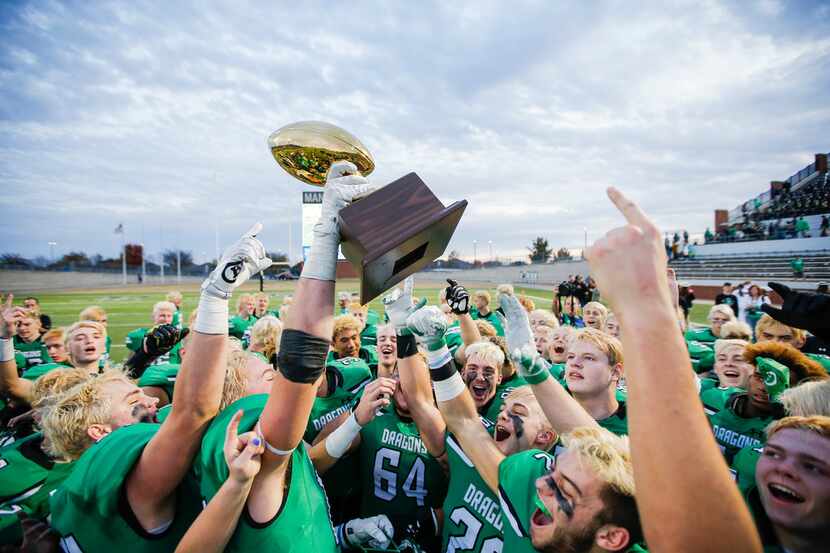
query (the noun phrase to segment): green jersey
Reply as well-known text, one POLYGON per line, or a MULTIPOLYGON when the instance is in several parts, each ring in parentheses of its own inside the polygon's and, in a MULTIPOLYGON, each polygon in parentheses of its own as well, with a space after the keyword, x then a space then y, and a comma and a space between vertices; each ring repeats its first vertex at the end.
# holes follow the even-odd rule
POLYGON ((255 324, 258 319, 252 315, 245 320, 238 315, 237 316, 231 317, 228 322, 229 331, 229 335, 240 339, 246 347, 250 340, 250 335, 251 327, 255 324))
POLYGON ((711 370, 714 364, 714 350, 709 341, 708 343, 695 340, 687 340, 686 345, 691 361, 693 370, 699 374, 711 370))
POLYGON ((485 320, 494 326, 498 336, 505 336, 504 328, 506 323, 504 316, 495 311, 490 311, 486 316, 482 316, 476 309, 475 314, 471 311, 471 317, 475 320, 481 319, 485 320))
POLYGON ((535 552, 529 534, 531 517, 537 508, 535 502, 537 495, 535 484, 537 479, 550 471, 553 460, 551 455, 540 450, 532 449, 511 455, 502 460, 499 466, 499 495, 504 531, 504 552, 535 552))
POLYGON ((360 335, 361 339, 361 344, 365 346, 377 346, 377 329, 376 325, 370 324, 367 323, 364 328, 360 335))
POLYGON ((811 359, 821 364, 823 368, 824 368, 826 372, 830 373, 830 357, 826 355, 819 354, 807 353, 806 355, 811 359))
POLYGON ((181 311, 178 308, 173 314, 171 324, 176 327, 180 330, 183 328, 181 311))
POLYGON ((600 426, 619 436, 628 435, 627 418, 627 412, 626 403, 623 401, 618 401, 619 406, 616 412, 610 416, 597 422, 600 426))
MULTIPOLYGON (((38 338, 31 342, 27 342, 23 340, 18 336, 13 336, 13 345, 15 352, 21 354, 25 360, 25 366, 18 365, 18 370, 27 369, 39 364, 50 363, 51 359, 48 354, 45 344, 38 338)), ((16 358, 19 363, 19 357, 16 358)))
MULTIPOLYGON (((143 341, 146 334, 149 330, 148 328, 139 328, 127 334, 125 340, 125 344, 128 349, 133 352, 138 351, 139 348, 143 347, 143 341)), ((177 343, 168 353, 161 355, 152 362, 150 366, 157 365, 161 365, 170 363, 181 364, 181 358, 179 352, 182 343, 177 343)))
POLYGON ((0 455, 0 503, 18 503, 37 492, 43 484, 54 465, 53 460, 42 451, 43 436, 37 433, 33 439, 19 440, 11 447, 5 448, 0 455))
POLYGON ((459 347, 463 345, 463 340, 461 334, 460 322, 454 321, 447 329, 444 335, 444 339, 451 354, 454 358, 455 354, 459 347))
POLYGON ((41 376, 55 369, 72 368, 72 366, 68 361, 60 363, 43 363, 26 370, 21 376, 23 378, 31 381, 35 381, 41 376))
POLYGON ((447 492, 443 505, 444 520, 442 532, 442 552, 447 553, 463 552, 480 553, 499 552, 503 550, 503 532, 504 524, 498 498, 482 479, 477 470, 454 437, 448 435, 445 442, 450 476, 447 492))
POLYGON ((372 380, 372 376, 367 365, 361 358, 343 358, 330 361, 326 364, 327 379, 329 372, 334 372, 336 385, 334 390, 329 390, 328 397, 316 397, 309 418, 305 434, 303 438, 310 445, 323 428, 342 414, 351 410, 366 385, 372 380))
POLYGON ((361 479, 363 483, 360 516, 365 517, 382 514, 393 515, 411 515, 420 509, 441 506, 446 492, 446 478, 440 465, 427 451, 414 421, 397 414, 393 404, 360 430, 361 441, 359 455, 361 479))
POLYGON ((766 417, 742 417, 736 413, 735 407, 738 402, 748 400, 747 395, 741 394, 730 399, 724 409, 709 417, 716 440, 728 463, 731 463, 738 451, 745 447, 760 447, 766 442, 765 428, 776 419, 772 416, 766 417))
POLYGON ((119 428, 91 446, 76 462, 71 474, 51 497, 51 526, 60 534, 62 550, 71 552, 116 551, 120 553, 173 551, 202 508, 198 490, 185 478, 176 491, 175 515, 169 527, 158 533, 148 532, 140 526, 125 499, 125 482, 147 445, 159 429, 160 424, 138 423, 119 428))
POLYGON ((743 496, 747 498, 752 490, 756 487, 755 476, 756 466, 763 452, 763 447, 746 447, 739 450, 734 457, 730 469, 743 496))
POLYGON ((151 386, 161 388, 166 392, 170 401, 172 401, 175 383, 180 368, 180 364, 167 363, 159 365, 153 365, 147 368, 138 381, 138 386, 142 387, 147 386, 151 386))
MULTIPOLYGON (((257 551, 335 553, 337 548, 328 510, 325 493, 306 450, 305 445, 301 443, 293 452, 287 474, 290 479, 282 506, 273 520, 261 524, 252 522, 245 508, 225 552, 244 552, 257 551)), ((227 426, 236 411, 243 410, 244 414, 239 424, 239 434, 254 429, 268 398, 267 393, 241 398, 218 414, 205 433, 199 458, 202 494, 208 501, 215 495, 229 474, 223 451, 227 426)))
POLYGON ((721 387, 716 379, 705 378, 701 380, 700 397, 707 415, 713 415, 725 408, 728 400, 731 396, 737 393, 745 393, 743 389, 735 387, 721 387))
POLYGON ((495 394, 493 398, 487 407, 483 416, 494 425, 507 397, 514 389, 527 384, 527 382, 516 373, 505 379, 497 386, 495 394))
POLYGON ((685 334, 685 340, 688 342, 694 341, 704 343, 714 343, 717 339, 717 337, 713 335, 709 327, 703 327, 705 328, 688 329, 685 334))
MULTIPOLYGON (((376 346, 370 345, 365 346, 361 346, 358 353, 358 358, 364 361, 368 367, 373 377, 377 375, 378 359, 378 355, 376 346)), ((328 365, 335 361, 342 360, 333 350, 329 352, 326 361, 328 365)))

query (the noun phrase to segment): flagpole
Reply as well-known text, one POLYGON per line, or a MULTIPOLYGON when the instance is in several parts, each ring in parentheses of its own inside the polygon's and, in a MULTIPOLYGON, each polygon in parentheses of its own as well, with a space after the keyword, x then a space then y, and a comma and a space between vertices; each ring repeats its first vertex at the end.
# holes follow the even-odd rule
POLYGON ((127 284, 127 267, 126 262, 125 239, 125 233, 122 225, 120 225, 121 231, 121 244, 122 266, 122 284, 125 285, 127 284))

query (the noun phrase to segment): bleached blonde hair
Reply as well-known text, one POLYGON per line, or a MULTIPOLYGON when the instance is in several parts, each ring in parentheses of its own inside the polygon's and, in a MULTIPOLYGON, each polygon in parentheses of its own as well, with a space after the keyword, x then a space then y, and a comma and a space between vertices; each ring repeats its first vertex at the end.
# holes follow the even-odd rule
POLYGON ((736 339, 748 341, 752 339, 752 330, 748 324, 736 319, 735 319, 722 325, 720 331, 720 338, 727 339, 736 339))
POLYGON ((479 299, 484 299, 488 305, 491 303, 491 296, 489 292, 485 290, 477 290, 474 294, 474 298, 479 299))
POLYGON ((66 330, 64 336, 64 345, 71 361, 72 358, 69 344, 73 335, 79 330, 85 328, 91 328, 101 333, 102 339, 106 340, 107 333, 106 328, 100 323, 93 321, 83 320, 72 324, 66 330))
POLYGON ((570 340, 571 343, 581 341, 593 344, 606 356, 610 365, 623 364, 624 360, 621 342, 616 338, 599 330, 592 328, 582 328, 575 331, 570 340))
POLYGON ((465 355, 468 362, 475 355, 484 362, 492 365, 496 370, 500 370, 505 361, 505 355, 501 348, 497 345, 489 341, 482 340, 466 347, 465 351, 465 355))
POLYGON ((62 393, 87 380, 93 377, 87 370, 70 367, 65 368, 54 369, 38 377, 33 384, 30 397, 30 404, 33 409, 40 409, 55 401, 62 393))
POLYGON ((229 405, 242 398, 244 395, 247 384, 247 380, 244 371, 249 355, 254 355, 246 352, 240 348, 229 347, 227 358, 226 373, 223 385, 222 396, 220 404, 220 411, 229 405))
POLYGON ((820 381, 807 381, 786 390, 780 395, 779 399, 788 414, 802 417, 818 415, 823 416, 830 416, 830 380, 822 380, 820 381))
POLYGON ((89 378, 72 387, 45 408, 41 421, 42 428, 49 445, 49 450, 54 456, 69 459, 77 459, 94 443, 88 433, 88 429, 95 424, 107 424, 111 421, 113 401, 106 391, 106 385, 116 381, 133 382, 122 369, 111 368, 95 378, 89 378))
POLYGON ((57 338, 65 344, 66 342, 65 338, 66 334, 66 330, 62 327, 56 327, 44 333, 41 337, 41 341, 45 343, 48 339, 57 338))
POLYGON ((804 340, 806 335, 805 330, 789 326, 776 320, 765 312, 757 322, 755 328, 755 339, 757 341, 763 331, 775 326, 779 326, 792 331, 794 341, 799 342, 804 340))
POLYGON ((830 417, 817 415, 815 416, 789 416, 776 421, 772 423, 767 427, 766 432, 768 439, 778 432, 787 428, 809 431, 830 440, 830 417))
POLYGON ((482 319, 477 319, 474 321, 481 336, 484 337, 496 336, 497 332, 495 328, 489 321, 482 319))
POLYGON ((345 314, 337 317, 334 320, 332 335, 332 342, 336 341, 338 335, 347 330, 352 330, 360 334, 362 324, 356 317, 350 314, 345 314))
POLYGON ((542 309, 533 309, 529 315, 541 318, 542 320, 540 324, 554 329, 560 326, 558 321, 554 313, 550 311, 542 309))
POLYGON ((736 318, 733 310, 728 305, 722 304, 716 304, 711 307, 707 316, 707 320, 711 322, 714 315, 716 314, 720 314, 727 317, 729 321, 735 320, 736 318))
POLYGON ((750 344, 748 341, 740 339, 719 339, 715 341, 714 346, 715 355, 718 355, 728 348, 739 346, 743 349, 750 344))
POLYGON ((154 318, 161 310, 167 310, 175 313, 177 310, 176 306, 172 302, 164 300, 166 301, 160 301, 155 304, 152 311, 154 318))
POLYGON ((100 319, 107 316, 106 311, 102 307, 95 305, 89 306, 82 310, 79 315, 79 321, 92 321, 96 322, 100 319))
POLYGON ((183 298, 182 293, 178 291, 169 291, 166 295, 166 300, 172 303, 176 301, 181 301, 183 298))
POLYGON ((254 296, 250 294, 241 294, 237 300, 237 302, 236 306, 237 312, 239 311, 243 303, 254 300, 254 296))
POLYGON ((268 360, 278 350, 284 325, 275 317, 270 315, 261 318, 251 327, 251 342, 250 349, 261 352, 268 360))
POLYGON ((596 427, 580 427, 562 436, 562 441, 569 452, 573 452, 578 458, 582 466, 590 469, 599 479, 616 492, 626 496, 633 497, 635 493, 635 483, 628 436, 618 436, 605 429, 596 427))

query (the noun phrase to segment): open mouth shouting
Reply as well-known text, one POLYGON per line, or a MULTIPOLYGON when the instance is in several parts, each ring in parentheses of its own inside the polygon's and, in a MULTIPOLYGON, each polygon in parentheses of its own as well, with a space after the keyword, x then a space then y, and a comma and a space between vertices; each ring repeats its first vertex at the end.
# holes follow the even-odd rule
POLYGON ((501 442, 511 437, 512 436, 512 432, 502 425, 497 423, 495 430, 494 437, 495 442, 501 442))
POLYGON ((393 345, 388 343, 384 343, 386 344, 381 345, 379 349, 380 352, 385 355, 391 355, 393 354, 395 349, 393 345))
POLYGON ((481 382, 473 381, 468 386, 473 398, 477 402, 482 402, 486 401, 490 391, 490 387, 489 383, 485 382, 481 382))
POLYGON ((799 504, 805 502, 805 498, 793 489, 784 485, 775 483, 769 483, 767 488, 771 496, 780 502, 788 504, 799 504))

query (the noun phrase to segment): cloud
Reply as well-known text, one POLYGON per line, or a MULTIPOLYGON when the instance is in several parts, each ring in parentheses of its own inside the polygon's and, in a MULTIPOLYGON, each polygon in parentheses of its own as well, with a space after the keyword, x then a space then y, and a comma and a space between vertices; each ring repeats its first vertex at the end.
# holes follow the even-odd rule
POLYGON ((0 7, 0 228, 6 249, 34 255, 46 253, 48 240, 58 240, 58 250, 82 249, 114 255, 113 227, 124 221, 128 239, 152 244, 177 242, 197 255, 213 251, 215 226, 226 243, 256 220, 265 222, 264 240, 270 248, 288 250, 288 226, 292 226, 293 252, 299 253, 301 184, 284 174, 271 159, 264 140, 275 129, 294 120, 321 119, 343 126, 361 139, 377 159, 376 180, 384 183, 416 170, 445 203, 466 197, 471 204, 450 247, 472 257, 472 241, 493 242, 496 255, 521 255, 534 236, 543 235, 555 246, 582 246, 584 227, 595 238, 619 222, 603 192, 612 183, 631 193, 667 231, 685 228, 698 233, 711 223, 714 208, 731 208, 811 162, 813 153, 830 149, 826 141, 830 76, 830 25, 823 4, 745 3, 685 1, 631 5, 610 2, 563 6, 542 2, 405 3, 239 5, 228 3, 10 3, 0 7))

